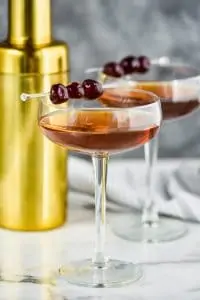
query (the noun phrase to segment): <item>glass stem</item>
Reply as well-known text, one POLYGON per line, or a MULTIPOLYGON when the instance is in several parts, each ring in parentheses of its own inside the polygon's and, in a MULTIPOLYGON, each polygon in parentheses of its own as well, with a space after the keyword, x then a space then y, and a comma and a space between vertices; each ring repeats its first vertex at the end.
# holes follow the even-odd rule
POLYGON ((154 192, 155 188, 154 181, 155 183, 155 175, 154 173, 155 169, 155 165, 157 161, 158 151, 158 143, 159 139, 157 134, 157 136, 147 143, 144 147, 145 156, 146 168, 146 196, 144 201, 144 205, 142 217, 142 221, 143 225, 152 226, 154 226, 158 224, 159 220, 157 205, 155 198, 154 192))
POLYGON ((93 156, 92 158, 94 171, 95 183, 95 227, 96 235, 95 244, 95 248, 93 260, 93 263, 100 267, 105 265, 106 260, 104 255, 105 241, 106 218, 106 189, 107 175, 108 155, 105 155, 101 156, 93 156))

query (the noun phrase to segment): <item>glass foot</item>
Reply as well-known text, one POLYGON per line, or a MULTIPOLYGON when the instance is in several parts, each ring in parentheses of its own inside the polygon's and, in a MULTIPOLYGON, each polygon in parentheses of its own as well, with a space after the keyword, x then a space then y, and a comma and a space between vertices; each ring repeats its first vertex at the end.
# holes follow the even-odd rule
POLYGON ((178 220, 163 218, 161 218, 158 224, 152 225, 144 226, 141 221, 141 215, 130 215, 128 216, 123 216, 119 221, 119 218, 113 221, 112 225, 113 232, 118 236, 126 240, 142 242, 156 243, 161 242, 166 242, 176 240, 186 235, 188 230, 184 223, 178 220))
POLYGON ((137 265, 129 262, 125 262, 117 260, 109 260, 103 267, 94 265, 90 259, 86 260, 74 262, 70 264, 69 269, 63 269, 61 268, 59 272, 61 277, 71 284, 88 287, 99 287, 97 288, 112 287, 122 286, 128 284, 129 284, 141 278, 142 274, 141 268, 137 265))

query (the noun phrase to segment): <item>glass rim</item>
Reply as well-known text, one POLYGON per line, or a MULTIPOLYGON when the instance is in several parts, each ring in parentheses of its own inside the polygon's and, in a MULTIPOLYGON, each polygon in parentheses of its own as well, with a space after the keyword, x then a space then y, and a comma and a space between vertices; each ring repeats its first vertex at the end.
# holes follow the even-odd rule
MULTIPOLYGON (((144 104, 131 107, 115 107, 103 106, 103 105, 99 107, 92 106, 92 102, 95 101, 99 101, 97 102, 101 103, 100 97, 97 98, 93 100, 88 100, 84 98, 82 100, 80 99, 70 99, 67 101, 61 104, 53 104, 50 99, 49 95, 47 95, 41 96, 39 100, 42 105, 46 105, 46 106, 50 107, 56 111, 56 110, 65 111, 112 111, 123 111, 127 110, 127 111, 139 109, 145 109, 150 108, 159 104, 160 106, 160 97, 153 93, 152 92, 140 89, 132 89, 131 92, 136 92, 147 95, 152 98, 152 102, 148 104, 144 104), (70 100, 84 103, 84 101, 87 101, 87 103, 91 103, 91 107, 77 106, 78 107, 72 106, 73 107, 68 106, 64 107, 60 105, 66 104, 66 106, 69 100, 70 102, 70 100), (43 99, 47 98, 48 100, 46 101, 43 99)), ((130 86, 130 85, 125 86, 123 85, 116 85, 113 89, 118 87, 122 87, 126 88, 130 86)), ((125 81, 126 84, 130 81, 125 81)))
MULTIPOLYGON (((195 74, 196 75, 183 78, 177 79, 176 78, 168 80, 164 80, 146 79, 138 79, 134 80, 134 78, 132 79, 128 79, 134 82, 138 82, 145 83, 143 82, 150 83, 158 83, 162 82, 163 84, 173 82, 178 82, 186 80, 190 80, 200 78, 200 68, 198 68, 192 65, 193 64, 188 64, 183 62, 179 62, 171 61, 163 62, 158 60, 156 61, 151 62, 151 65, 155 67, 159 67, 161 68, 173 66, 176 67, 187 67, 194 71, 195 74)), ((102 75, 101 74, 100 68, 101 69, 100 67, 99 70, 91 68, 84 69, 86 74, 90 74, 94 73, 102 75)), ((122 78, 117 78, 109 76, 107 77, 114 80, 116 80, 125 79, 130 76, 134 76, 134 72, 133 74, 129 74, 121 77, 122 78)), ((102 74, 106 76, 106 74, 103 74, 102 72, 102 74)))
POLYGON ((175 82, 179 82, 187 80, 193 80, 198 78, 199 77, 200 79, 200 69, 196 67, 191 64, 189 64, 182 62, 170 62, 170 61, 166 63, 155 62, 151 64, 155 67, 163 68, 166 67, 184 67, 188 68, 192 71, 194 71, 195 75, 193 76, 187 76, 184 78, 176 78, 168 80, 146 80, 138 79, 134 81, 136 82, 151 82, 156 83, 156 82, 160 83, 161 82, 166 83, 175 82))

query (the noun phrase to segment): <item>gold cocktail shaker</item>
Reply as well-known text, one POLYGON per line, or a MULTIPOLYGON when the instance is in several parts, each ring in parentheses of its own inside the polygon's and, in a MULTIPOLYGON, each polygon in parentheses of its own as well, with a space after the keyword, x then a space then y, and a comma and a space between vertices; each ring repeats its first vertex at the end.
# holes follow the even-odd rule
POLYGON ((67 190, 66 163, 66 151, 55 145, 42 136, 37 125, 37 112, 39 104, 37 100, 29 101, 24 103, 20 101, 20 93, 25 92, 35 92, 48 91, 52 83, 63 82, 65 85, 68 81, 68 47, 64 42, 53 40, 51 29, 51 0, 8 0, 8 36, 6 40, 0 43, 0 227, 13 230, 36 231, 52 229, 62 225, 66 220, 66 194, 67 190))

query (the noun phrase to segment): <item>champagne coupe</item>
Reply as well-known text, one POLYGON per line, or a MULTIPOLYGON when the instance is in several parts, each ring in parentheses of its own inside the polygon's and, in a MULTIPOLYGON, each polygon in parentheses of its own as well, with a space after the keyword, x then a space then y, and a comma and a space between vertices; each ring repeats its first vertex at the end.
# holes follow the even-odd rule
POLYGON ((22 99, 26 100, 39 98, 40 102, 38 117, 38 122, 42 132, 46 137, 54 143, 62 147, 91 156, 94 170, 95 192, 95 229, 96 235, 95 239, 94 252, 92 259, 85 259, 69 263, 69 268, 61 268, 60 276, 69 282, 73 284, 89 287, 111 287, 119 286, 133 282, 139 279, 142 274, 140 266, 134 263, 106 257, 104 252, 105 246, 106 212, 106 183, 108 159, 112 155, 133 149, 143 145, 156 135, 160 127, 162 115, 159 97, 150 92, 143 91, 138 89, 134 90, 132 81, 117 82, 117 80, 102 86, 105 94, 105 92, 117 93, 118 97, 123 98, 131 90, 132 95, 131 102, 128 108, 111 108, 103 106, 101 102, 97 99, 93 100, 81 99, 69 99, 67 104, 52 104, 48 93, 36 95, 22 95, 22 99))
MULTIPOLYGON (((200 80, 199 70, 187 64, 171 62, 167 57, 152 60, 149 71, 144 74, 135 73, 119 79, 120 81, 125 80, 131 81, 134 89, 136 88, 152 92, 160 98, 163 117, 163 121, 166 122, 179 119, 186 116, 190 113, 199 108, 200 80)), ((158 134, 156 137, 144 145, 145 153, 145 159, 147 168, 146 173, 146 184, 147 192, 144 201, 142 217, 131 214, 121 219, 117 219, 113 223, 113 229, 115 234, 127 240, 153 242, 165 242, 178 239, 184 236, 187 232, 187 227, 179 220, 163 218, 159 219, 159 209, 155 194, 155 180, 154 176, 155 166, 157 160, 158 146, 158 134)), ((116 95, 112 94, 104 93, 101 100, 107 107, 126 107, 129 102, 123 101, 116 95)), ((101 75, 100 76, 105 83, 113 80, 110 76, 101 75)), ((132 97, 132 91, 127 96, 130 100, 132 97)), ((93 69, 88 69, 85 73, 90 73, 93 69)), ((101 73, 99 69, 99 74, 101 73)))

